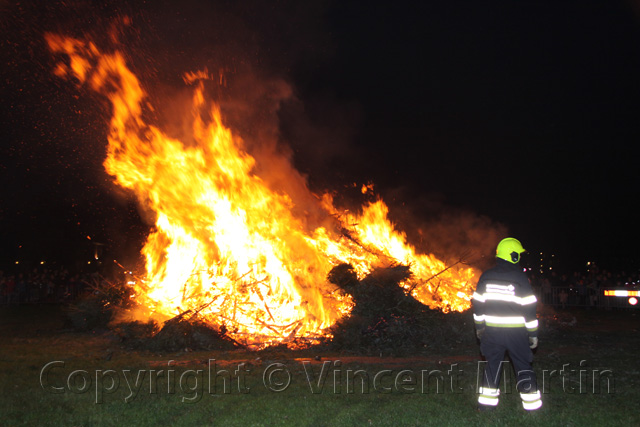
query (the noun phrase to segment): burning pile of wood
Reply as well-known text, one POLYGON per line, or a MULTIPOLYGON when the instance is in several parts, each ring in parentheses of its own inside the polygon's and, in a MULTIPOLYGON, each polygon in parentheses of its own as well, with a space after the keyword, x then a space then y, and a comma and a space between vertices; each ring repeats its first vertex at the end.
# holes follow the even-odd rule
MULTIPOLYGON (((456 312, 446 313, 431 309, 412 297, 401 285, 411 277, 410 267, 402 265, 375 269, 363 279, 359 281, 353 266, 341 263, 330 271, 327 279, 344 293, 350 295, 354 305, 350 313, 332 326, 326 338, 320 342, 319 348, 353 354, 398 356, 399 355, 436 353, 461 344, 470 346, 474 345, 473 322, 470 312, 456 312)), ((69 316, 71 326, 78 330, 112 329, 128 348, 153 351, 210 350, 228 350, 244 346, 228 335, 225 325, 215 326, 204 320, 200 314, 201 309, 187 310, 159 325, 155 320, 115 323, 116 312, 131 309, 135 304, 131 296, 131 290, 125 283, 114 283, 103 280, 97 280, 92 286, 93 291, 70 307, 69 316)), ((297 342, 296 347, 303 346, 297 342)))
POLYGON ((224 328, 217 329, 199 319, 196 313, 186 312, 165 322, 161 328, 152 320, 146 323, 137 321, 118 324, 114 326, 114 330, 122 340, 125 345, 130 348, 162 352, 208 350, 231 350, 241 346, 227 335, 224 328))
MULTIPOLYGON (((244 131, 254 124, 241 113, 231 121, 241 129, 228 128, 224 105, 208 96, 218 77, 205 70, 183 73, 183 81, 192 96, 188 106, 180 99, 162 99, 172 113, 183 111, 174 118, 182 130, 177 136, 161 119, 164 105, 153 105, 154 98, 144 90, 162 82, 142 82, 126 62, 131 52, 102 49, 97 41, 49 33, 44 36, 51 52, 59 57, 52 72, 106 98, 111 106, 104 169, 122 189, 132 194, 154 222, 140 252, 145 262, 144 280, 132 283, 136 301, 165 326, 155 333, 152 327, 132 326, 132 331, 145 331, 168 348, 195 344, 189 327, 197 321, 218 326, 217 333, 254 348, 281 343, 294 347, 298 338, 310 343, 327 334, 326 328, 338 322, 337 328, 360 319, 359 327, 365 327, 364 349, 390 344, 397 335, 412 341, 424 341, 419 337, 390 331, 419 330, 415 324, 429 311, 410 296, 436 310, 464 311, 470 307, 471 287, 478 273, 472 267, 448 266, 434 255, 420 252, 391 220, 387 204, 373 193, 373 184, 364 185, 361 191, 370 200, 357 209, 346 210, 335 204, 331 193, 313 194, 304 178, 278 150, 265 150, 244 131), (376 266, 396 263, 409 264, 418 279, 410 291, 397 286, 410 272, 406 267, 375 271, 357 286, 349 292, 357 299, 355 312, 346 320, 338 321, 349 309, 349 298, 339 298, 326 276, 331 268, 340 262, 351 264, 361 278, 376 266)), ((113 303, 99 300, 91 302, 101 316, 85 328, 111 319, 113 303)), ((81 319, 89 319, 89 310, 79 311, 81 319)), ((135 318, 150 319, 145 313, 135 318)))
POLYGON ((112 330, 119 337, 127 348, 157 351, 201 350, 228 350, 241 346, 227 335, 224 327, 218 329, 208 324, 200 319, 198 310, 188 310, 163 323, 161 327, 155 320, 143 321, 116 322, 117 314, 135 307, 132 288, 123 282, 109 281, 97 276, 92 282, 87 284, 92 291, 70 305, 67 312, 67 323, 69 327, 79 331, 112 330))

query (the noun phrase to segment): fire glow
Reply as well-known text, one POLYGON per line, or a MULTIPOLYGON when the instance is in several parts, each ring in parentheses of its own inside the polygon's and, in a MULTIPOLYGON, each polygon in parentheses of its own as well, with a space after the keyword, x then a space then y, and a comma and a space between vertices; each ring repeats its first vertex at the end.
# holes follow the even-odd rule
POLYGON ((450 268, 432 255, 418 253, 388 219, 388 208, 382 200, 368 204, 358 213, 343 212, 336 208, 330 195, 308 199, 318 200, 314 209, 325 213, 326 219, 322 226, 311 227, 300 213, 306 209, 294 209, 297 199, 278 188, 272 188, 254 172, 257 160, 247 152, 241 139, 225 126, 219 106, 206 98, 203 78, 210 78, 206 72, 184 74, 184 83, 194 87, 190 111, 191 131, 189 143, 170 137, 158 126, 145 121, 143 112, 149 102, 140 82, 129 68, 121 52, 101 53, 94 43, 50 34, 46 39, 51 51, 67 56, 54 70, 56 76, 79 79, 80 83, 107 97, 112 107, 105 169, 119 185, 134 192, 140 202, 156 214, 155 228, 149 235, 142 251, 146 265, 145 278, 134 285, 138 303, 148 308, 153 315, 166 319, 190 309, 214 325, 224 326, 230 336, 249 346, 320 336, 339 318, 350 311, 352 302, 327 281, 327 273, 338 263, 351 263, 361 278, 375 267, 399 264, 410 265, 413 276, 404 286, 418 300, 434 309, 462 311, 469 308, 476 271, 463 265, 450 268))

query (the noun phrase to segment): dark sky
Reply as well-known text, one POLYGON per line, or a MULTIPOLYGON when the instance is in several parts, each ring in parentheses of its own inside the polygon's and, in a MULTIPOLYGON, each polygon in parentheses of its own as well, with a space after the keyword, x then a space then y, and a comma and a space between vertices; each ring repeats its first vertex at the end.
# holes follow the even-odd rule
POLYGON ((138 216, 134 201, 118 192, 101 166, 105 151, 107 107, 103 101, 51 76, 52 59, 44 47, 44 31, 100 38, 123 16, 131 17, 126 43, 137 71, 156 80, 179 79, 180 73, 208 65, 248 68, 263 76, 284 78, 293 86, 297 101, 283 106, 280 116, 282 134, 294 151, 294 161, 315 189, 371 180, 390 205, 409 205, 417 217, 461 209, 504 225, 532 251, 553 251, 573 266, 591 260, 606 264, 637 267, 640 257, 639 232, 636 223, 639 180, 637 170, 640 130, 640 9, 631 1, 446 1, 424 2, 262 2, 179 2, 45 2, 28 5, 0 2, 3 69, 1 73, 1 228, 2 264, 9 264, 19 257, 81 257, 89 234, 120 253, 136 253, 147 228, 138 216))

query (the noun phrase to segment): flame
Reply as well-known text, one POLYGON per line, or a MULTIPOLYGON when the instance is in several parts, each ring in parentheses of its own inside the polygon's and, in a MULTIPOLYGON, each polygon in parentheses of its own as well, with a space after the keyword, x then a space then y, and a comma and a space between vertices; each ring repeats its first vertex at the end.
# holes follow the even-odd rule
MULTIPOLYGON (((297 337, 313 338, 351 309, 351 302, 325 279, 332 267, 343 262, 351 263, 361 278, 379 265, 408 264, 414 277, 402 285, 420 301, 432 308, 461 311, 468 308, 476 271, 470 268, 450 268, 432 255, 418 254, 389 220, 387 207, 381 199, 365 206, 360 213, 340 212, 329 194, 316 199, 332 225, 309 230, 304 218, 295 215, 293 197, 278 189, 272 189, 254 172, 256 161, 247 151, 242 140, 224 125, 220 107, 206 98, 202 79, 213 79, 207 70, 187 73, 183 77, 184 82, 194 87, 190 112, 192 140, 187 143, 170 137, 158 127, 143 119, 143 107, 148 105, 147 95, 120 52, 103 53, 91 42, 50 34, 45 37, 51 51, 67 55, 70 60, 58 64, 53 73, 62 77, 74 77, 109 99, 112 109, 105 167, 119 185, 134 192, 139 200, 156 214, 155 228, 149 235, 142 251, 146 264, 145 278, 135 284, 139 303, 168 318, 188 310, 196 311, 215 324, 224 325, 233 338, 247 344, 263 345, 270 342, 285 342, 297 337)), ((373 190, 372 183, 363 187, 363 193, 373 190)))

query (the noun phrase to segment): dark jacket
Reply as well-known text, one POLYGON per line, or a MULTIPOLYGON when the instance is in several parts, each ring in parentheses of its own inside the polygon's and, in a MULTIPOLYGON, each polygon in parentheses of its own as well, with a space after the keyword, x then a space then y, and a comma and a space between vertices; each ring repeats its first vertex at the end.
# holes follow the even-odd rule
POLYGON ((498 258, 496 266, 484 272, 480 278, 472 299, 474 319, 477 329, 490 328, 526 328, 530 337, 537 337, 538 321, 536 317, 537 300, 527 277, 520 266, 498 258))

